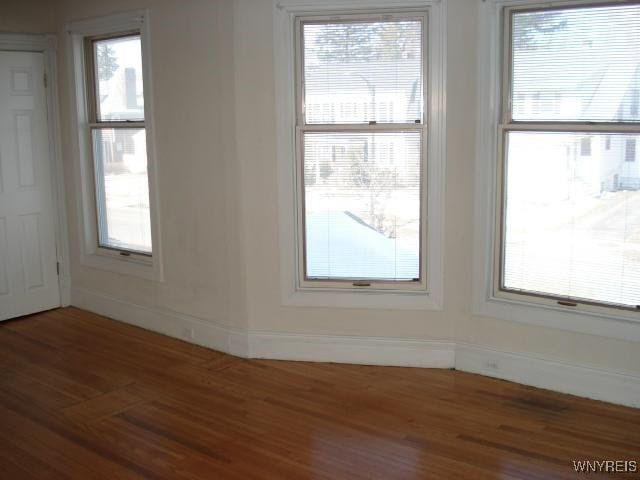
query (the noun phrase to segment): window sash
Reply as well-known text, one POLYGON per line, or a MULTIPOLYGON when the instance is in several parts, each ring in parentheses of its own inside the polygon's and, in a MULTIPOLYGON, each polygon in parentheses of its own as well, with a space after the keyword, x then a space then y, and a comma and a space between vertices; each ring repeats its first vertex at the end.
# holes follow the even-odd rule
POLYGON ((306 287, 344 288, 349 287, 385 290, 391 289, 414 290, 426 290, 426 260, 423 255, 426 250, 426 226, 424 220, 426 217, 425 182, 427 129, 423 125, 409 124, 401 125, 348 125, 337 128, 333 125, 309 125, 296 128, 296 178, 298 206, 297 211, 297 232, 299 259, 299 275, 301 286, 306 287), (326 279, 309 277, 307 273, 306 238, 307 233, 306 224, 304 169, 304 134, 310 132, 341 133, 347 132, 368 133, 391 133, 400 131, 405 132, 419 132, 421 141, 420 164, 420 199, 419 250, 418 254, 419 270, 418 280, 392 280, 352 278, 348 279, 338 278, 332 278, 326 279), (364 285, 359 283, 369 283, 364 285))
POLYGON ((495 215, 496 221, 494 249, 494 262, 493 291, 500 296, 517 301, 526 297, 547 304, 553 304, 568 307, 574 307, 578 305, 612 308, 629 311, 639 311, 637 306, 572 297, 568 298, 560 295, 549 294, 528 290, 512 289, 504 286, 504 279, 505 273, 504 266, 506 243, 506 204, 507 184, 506 171, 507 167, 506 156, 506 149, 507 137, 510 132, 556 132, 586 134, 603 133, 639 133, 628 126, 622 131, 614 129, 609 124, 602 127, 593 125, 587 130, 576 129, 562 125, 557 128, 532 124, 526 125, 502 125, 498 126, 497 145, 497 150, 499 161, 497 167, 497 181, 496 186, 497 198, 495 215))
POLYGON ((366 14, 350 14, 295 17, 296 110, 295 142, 296 148, 296 221, 297 259, 299 286, 303 288, 344 289, 375 291, 399 290, 404 291, 426 291, 428 287, 426 280, 427 260, 423 257, 426 250, 426 228, 425 221, 427 213, 426 197, 427 145, 427 106, 429 95, 426 71, 428 60, 427 37, 428 14, 422 10, 399 12, 389 12, 366 14), (419 132, 421 141, 420 162, 420 199, 419 252, 418 256, 419 268, 419 280, 352 279, 334 278, 325 279, 308 277, 307 272, 305 202, 304 167, 304 134, 310 132, 342 133, 347 132, 378 133, 399 132, 398 131, 419 132), (348 23, 387 20, 418 20, 422 22, 421 63, 421 76, 422 94, 420 123, 358 123, 340 124, 306 123, 305 109, 303 25, 307 23, 348 23))
POLYGON ((495 214, 495 220, 493 263, 493 294, 508 300, 521 301, 524 297, 528 302, 567 307, 585 306, 598 313, 606 313, 610 308, 637 312, 640 307, 580 298, 568 298, 557 295, 524 290, 509 289, 504 286, 504 271, 506 227, 506 204, 507 180, 506 176, 507 162, 505 146, 509 132, 538 132, 595 133, 627 133, 640 134, 640 122, 606 122, 584 121, 539 121, 533 120, 519 121, 513 120, 512 109, 513 80, 512 19, 514 12, 548 11, 612 5, 629 3, 624 0, 611 0, 607 2, 589 0, 581 3, 570 3, 554 6, 517 5, 502 8, 502 75, 500 121, 497 130, 497 168, 495 214))
POLYGON ((559 120, 558 121, 514 120, 512 100, 513 88, 513 65, 512 28, 513 15, 517 13, 550 11, 576 9, 592 7, 602 7, 629 4, 629 0, 573 0, 575 1, 551 6, 543 3, 536 5, 531 4, 506 6, 502 10, 502 62, 500 112, 501 123, 510 125, 527 124, 553 125, 560 124, 585 125, 606 125, 617 126, 630 125, 640 126, 640 122, 611 122, 559 120))
POLYGON ((144 123, 134 122, 139 125, 128 124, 116 126, 102 123, 98 124, 92 124, 89 129, 89 134, 91 149, 91 155, 94 184, 94 215, 96 224, 97 242, 99 248, 116 252, 120 255, 127 256, 131 254, 151 258, 153 253, 124 247, 106 244, 101 241, 101 232, 109 231, 108 230, 106 213, 100 215, 101 207, 98 198, 98 192, 100 188, 100 182, 104 182, 104 178, 100 178, 96 164, 94 138, 94 132, 101 130, 111 130, 120 128, 131 130, 144 130, 146 135, 146 130, 144 123))
MULTIPOLYGON (((306 123, 306 111, 304 64, 304 40, 303 29, 305 24, 342 23, 363 23, 377 21, 398 21, 407 20, 420 21, 422 26, 421 33, 421 74, 420 82, 422 86, 422 96, 420 120, 423 125, 426 121, 426 99, 428 95, 426 88, 428 50, 427 39, 428 14, 424 11, 407 9, 403 11, 382 11, 377 13, 361 14, 320 15, 296 17, 295 24, 295 48, 296 80, 296 126, 304 125, 313 126, 330 125, 336 127, 341 124, 306 123)), ((342 126, 356 125, 355 126, 367 125, 370 123, 362 122, 363 123, 342 124, 342 126)), ((385 123, 385 125, 399 125, 394 123, 385 123)), ((381 121, 376 124, 383 124, 381 121)))
POLYGON ((85 85, 88 121, 87 128, 89 151, 93 181, 93 204, 96 233, 95 239, 98 249, 124 257, 137 257, 141 259, 149 259, 153 257, 153 252, 140 251, 135 249, 105 244, 101 241, 103 231, 108 231, 106 223, 106 215, 100 215, 101 207, 98 202, 98 194, 99 182, 105 180, 99 178, 96 162, 93 137, 96 130, 107 129, 141 129, 146 131, 145 119, 139 120, 98 120, 98 113, 99 109, 97 87, 97 67, 95 55, 95 43, 99 41, 142 36, 140 29, 126 31, 85 37, 83 41, 85 69, 85 85))
POLYGON ((94 46, 96 42, 100 41, 120 39, 130 37, 141 37, 141 30, 130 30, 130 31, 85 37, 84 42, 85 66, 85 79, 86 85, 88 118, 91 125, 103 124, 126 123, 144 123, 144 119, 132 121, 124 120, 99 120, 98 115, 99 107, 98 102, 97 83, 95 50, 94 46))

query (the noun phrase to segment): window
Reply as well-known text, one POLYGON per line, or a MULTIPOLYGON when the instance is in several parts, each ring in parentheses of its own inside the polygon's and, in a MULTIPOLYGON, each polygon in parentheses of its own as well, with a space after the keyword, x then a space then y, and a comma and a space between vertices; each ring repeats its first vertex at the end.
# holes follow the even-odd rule
POLYGON ((640 117, 633 103, 640 80, 640 5, 631 3, 613 3, 609 5, 574 5, 548 8, 517 6, 504 9, 506 44, 502 118, 499 126, 502 142, 499 152, 498 224, 494 291, 496 296, 563 307, 638 309, 640 304, 640 216, 633 212, 640 212, 640 171, 626 168, 618 150, 610 145, 626 145, 625 161, 635 157, 635 145, 640 133, 640 117), (604 149, 591 146, 605 145, 604 149))
POLYGON ((426 16, 421 13, 386 13, 382 15, 342 15, 338 17, 303 17, 297 19, 299 58, 297 129, 301 228, 299 232, 301 276, 305 285, 416 289, 424 288, 423 179, 425 141, 423 36, 426 16))
POLYGON ((154 142, 151 93, 147 12, 139 11, 78 21, 67 26, 70 37, 70 56, 72 63, 71 87, 75 93, 72 114, 76 126, 73 130, 73 141, 79 206, 78 215, 82 265, 153 280, 162 280, 162 270, 157 203, 157 192, 154 163, 154 142))
MULTIPOLYGON (((635 162, 636 158, 636 138, 627 138, 625 144, 625 162, 635 162)), ((638 180, 640 183, 640 174, 638 180)))
POLYGON ((273 9, 275 28, 274 46, 278 183, 280 274, 281 300, 284 305, 355 308, 441 309, 443 294, 443 255, 446 67, 445 69, 446 5, 439 0, 342 0, 338 2, 318 2, 314 0, 280 0, 273 9))
POLYGON ((123 254, 134 254, 151 255, 152 248, 148 183, 141 39, 138 31, 111 35, 85 38, 85 52, 87 60, 87 84, 89 88, 89 128, 95 184, 96 215, 99 247, 117 250, 123 254))
POLYGON ((580 144, 580 155, 583 156, 591 156, 591 138, 589 137, 585 137, 581 139, 580 144))

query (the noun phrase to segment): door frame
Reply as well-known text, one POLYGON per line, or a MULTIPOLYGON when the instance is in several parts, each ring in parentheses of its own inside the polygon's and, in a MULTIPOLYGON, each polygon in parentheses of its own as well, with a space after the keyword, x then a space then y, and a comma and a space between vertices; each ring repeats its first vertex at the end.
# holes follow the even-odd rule
POLYGON ((56 58, 57 41, 55 34, 28 34, 0 33, 0 51, 27 52, 33 52, 42 53, 46 83, 45 93, 46 115, 48 126, 49 161, 51 162, 51 189, 53 196, 53 211, 57 261, 59 266, 58 278, 61 306, 69 306, 71 302, 70 295, 71 290, 68 229, 66 206, 60 125, 57 65, 56 58))

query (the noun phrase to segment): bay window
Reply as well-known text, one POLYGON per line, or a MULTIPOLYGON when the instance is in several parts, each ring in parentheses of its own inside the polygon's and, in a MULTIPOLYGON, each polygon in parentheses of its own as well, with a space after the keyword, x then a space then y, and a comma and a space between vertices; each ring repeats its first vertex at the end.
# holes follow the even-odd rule
POLYGON ((640 309, 640 169, 635 161, 635 146, 640 136, 640 118, 637 107, 640 82, 640 5, 635 3, 592 4, 584 2, 550 7, 526 4, 503 8, 504 32, 502 107, 498 131, 497 227, 495 249, 494 290, 496 297, 535 302, 567 308, 583 307, 610 308, 635 311, 640 309))
POLYGON ((281 0, 274 6, 276 94, 276 126, 278 165, 280 274, 282 301, 284 305, 358 308, 441 309, 443 294, 443 252, 446 67, 445 69, 446 5, 439 0, 346 0, 330 3, 307 0, 281 0))
POLYGON ((303 285, 387 289, 400 288, 409 290, 424 288, 424 185, 423 177, 426 147, 424 56, 425 13, 416 12, 379 14, 299 17, 296 23, 299 54, 296 140, 298 147, 298 163, 300 274, 303 285))

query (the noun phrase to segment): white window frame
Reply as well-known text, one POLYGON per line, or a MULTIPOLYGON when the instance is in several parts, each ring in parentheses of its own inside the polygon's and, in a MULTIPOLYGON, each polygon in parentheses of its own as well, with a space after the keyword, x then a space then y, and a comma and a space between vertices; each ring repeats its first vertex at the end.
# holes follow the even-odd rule
POLYGON ((75 180, 78 187, 76 196, 78 217, 80 228, 81 263, 86 266, 158 281, 163 279, 159 225, 158 192, 155 159, 155 140, 153 124, 153 111, 148 11, 136 11, 115 15, 85 20, 68 25, 70 62, 69 69, 72 88, 71 107, 73 124, 77 126, 73 131, 72 143, 76 161, 74 165, 75 180), (85 42, 87 38, 102 36, 123 34, 139 32, 141 42, 145 119, 143 123, 146 133, 152 251, 150 255, 100 246, 97 227, 96 199, 90 118, 92 96, 91 92, 94 87, 87 84, 87 72, 85 42))
POLYGON ((278 160, 280 250, 280 282, 283 305, 359 308, 441 309, 443 298, 443 254, 445 126, 445 94, 446 82, 445 47, 446 3, 439 0, 350 0, 322 2, 311 0, 274 0, 277 153, 278 160), (422 185, 423 189, 421 247, 421 282, 370 282, 371 286, 362 287, 346 281, 305 280, 303 266, 303 244, 300 169, 301 153, 296 151, 301 128, 297 126, 298 100, 301 84, 295 81, 300 69, 297 21, 310 17, 336 18, 349 15, 378 16, 385 14, 425 15, 424 56, 424 92, 423 153, 428 152, 423 160, 422 185))
MULTIPOLYGON (((478 91, 476 165, 473 300, 474 313, 479 315, 578 332, 631 340, 640 340, 640 311, 583 303, 563 305, 558 303, 558 298, 552 299, 534 295, 508 292, 499 289, 500 262, 500 217, 502 213, 500 204, 503 136, 506 131, 529 130, 535 129, 547 131, 554 128, 547 123, 537 125, 533 122, 514 122, 505 125, 501 124, 503 118, 507 119, 504 109, 509 99, 509 78, 506 72, 511 59, 505 58, 509 43, 506 24, 508 12, 516 9, 549 8, 596 5, 603 5, 603 0, 561 0, 552 2, 542 2, 538 0, 486 0, 480 6, 480 17, 478 51, 478 91)), ((591 126, 586 122, 567 123, 559 129, 588 133, 603 131, 602 125, 591 126)), ((637 131, 637 126, 613 124, 604 131, 627 132, 637 131)), ((612 0, 606 4, 625 3, 624 0, 612 0)))

